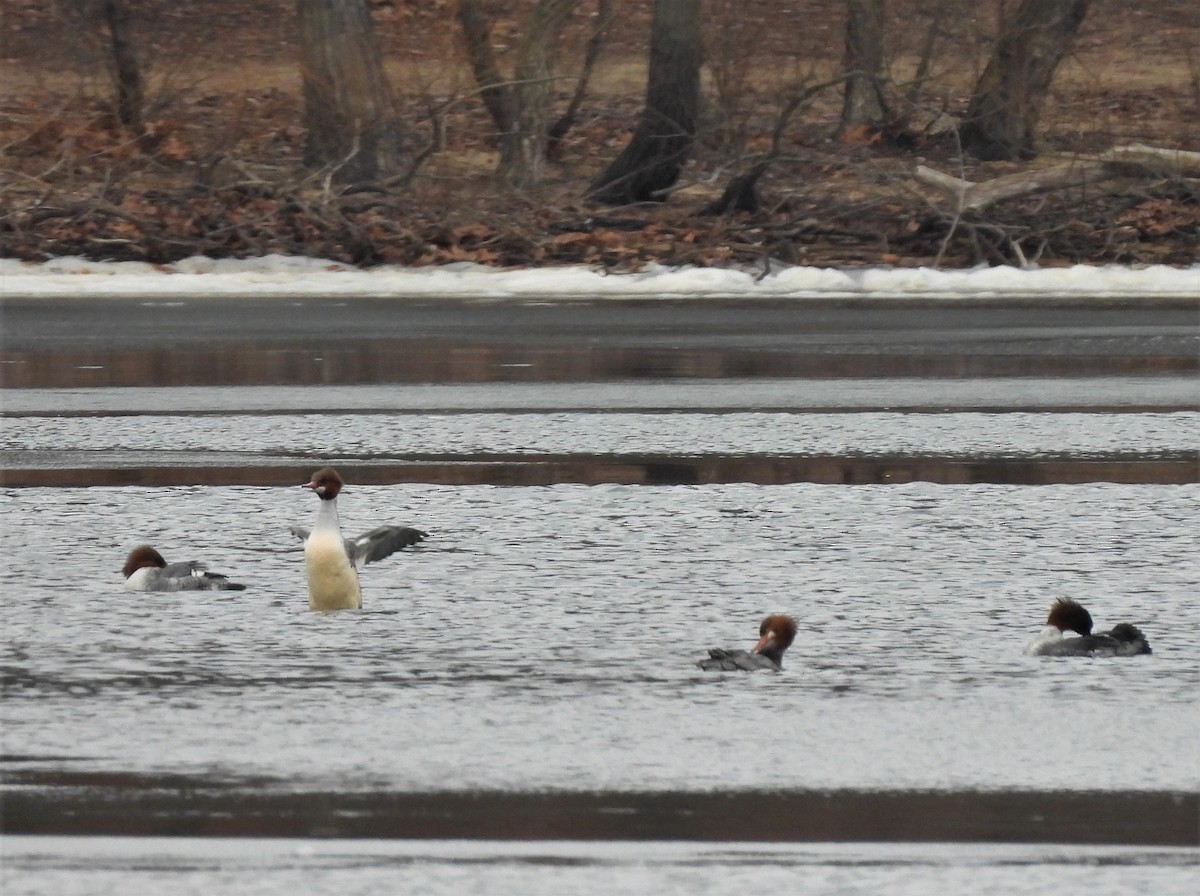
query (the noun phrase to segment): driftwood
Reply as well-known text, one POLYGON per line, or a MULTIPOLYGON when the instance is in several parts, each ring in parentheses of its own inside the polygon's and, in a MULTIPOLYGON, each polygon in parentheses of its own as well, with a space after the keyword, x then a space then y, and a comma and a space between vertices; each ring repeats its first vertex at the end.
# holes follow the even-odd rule
POLYGON ((1074 161, 1034 171, 1020 172, 977 183, 954 177, 924 166, 918 166, 914 174, 917 181, 940 191, 955 199, 957 211, 980 210, 1001 200, 1037 192, 1083 185, 1118 178, 1148 173, 1159 176, 1200 177, 1200 153, 1136 145, 1118 147, 1094 157, 1082 157, 1074 161))

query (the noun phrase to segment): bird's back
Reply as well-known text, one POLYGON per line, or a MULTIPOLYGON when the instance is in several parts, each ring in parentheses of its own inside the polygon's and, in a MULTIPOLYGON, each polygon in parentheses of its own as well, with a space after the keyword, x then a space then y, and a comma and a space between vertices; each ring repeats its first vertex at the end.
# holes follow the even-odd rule
POLYGON ((716 648, 709 650, 709 658, 698 662, 699 667, 705 671, 748 671, 765 670, 778 671, 781 667, 768 657, 745 650, 733 650, 716 648))

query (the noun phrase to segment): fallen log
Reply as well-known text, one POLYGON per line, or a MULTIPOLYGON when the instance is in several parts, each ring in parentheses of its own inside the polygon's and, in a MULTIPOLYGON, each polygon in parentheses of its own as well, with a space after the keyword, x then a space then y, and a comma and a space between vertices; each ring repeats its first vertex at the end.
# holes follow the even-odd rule
POLYGON ((1097 156, 1083 157, 1051 167, 1001 176, 984 182, 970 182, 921 165, 914 171, 914 178, 919 182, 936 189, 952 198, 958 211, 978 211, 1001 200, 1043 191, 1092 184, 1111 179, 1147 174, 1155 176, 1200 177, 1200 152, 1160 148, 1135 144, 1116 148, 1097 156))

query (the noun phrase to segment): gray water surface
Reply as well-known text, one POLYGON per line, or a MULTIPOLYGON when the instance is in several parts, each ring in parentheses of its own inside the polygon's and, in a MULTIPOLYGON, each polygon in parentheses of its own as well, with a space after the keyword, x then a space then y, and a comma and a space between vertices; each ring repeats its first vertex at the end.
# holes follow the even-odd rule
POLYGON ((1000 410, 1196 410, 1200 404, 1200 383, 1191 375, 1151 376, 815 379, 790 378, 653 380, 589 382, 496 382, 297 386, 228 386, 50 389, 7 389, 0 393, 0 408, 7 414, 200 414, 354 412, 433 413, 518 411, 551 412, 584 411, 713 411, 717 410, 864 411, 923 409, 970 411, 985 408, 1000 410))
POLYGON ((307 610, 301 553, 286 528, 311 521, 314 497, 300 488, 22 489, 5 493, 4 753, 39 758, 37 767, 269 777, 334 790, 826 788, 1192 790, 1200 785, 1199 628, 1192 604, 1199 587, 1200 486, 910 486, 489 487, 349 486, 341 501, 343 528, 354 534, 381 523, 414 524, 432 533, 427 543, 363 571, 364 611, 322 615, 307 610), (1132 660, 1044 660, 1020 654, 1059 594, 1087 603, 1101 628, 1129 620, 1145 629, 1156 653, 1132 660), (245 592, 135 596, 122 590, 118 568, 128 548, 148 540, 170 559, 202 558, 249 586, 245 592), (693 665, 712 646, 750 646, 767 612, 792 612, 802 628, 780 675, 705 675, 693 665))
POLYGON ((1148 458, 1185 455, 1197 449, 1200 421, 1195 380, 1187 377, 1117 377, 1088 380, 781 380, 626 383, 517 383, 351 387, 7 390, 4 395, 0 464, 7 467, 227 465, 277 465, 305 458, 342 457, 364 462, 426 457, 447 459, 502 455, 808 455, 846 457, 914 455, 971 458, 1109 457, 1148 458))
POLYGON ((361 459, 429 455, 607 453, 703 454, 794 453, 843 456, 891 454, 1034 457, 1051 453, 1085 457, 1119 453, 1155 456, 1194 449, 1200 426, 1200 412, 1124 415, 1013 413, 904 414, 900 413, 823 414, 759 413, 755 412, 646 414, 561 412, 540 414, 473 413, 468 415, 386 414, 364 416, 335 414, 273 415, 80 417, 24 417, 5 420, 3 446, 9 451, 30 453, 56 451, 139 452, 160 462, 172 453, 227 455, 304 456, 318 443, 332 456, 353 456, 361 459))
MULTIPOLYGON (((164 826, 189 812, 189 787, 223 794, 209 811, 237 813, 239 789, 282 799, 425 793, 817 793, 1052 794, 1047 809, 1083 794, 1106 817, 1095 831, 1136 828, 1116 794, 1143 790, 1193 794, 1200 785, 1200 620, 1193 605, 1200 588, 1200 485, 931 485, 489 486, 349 484, 340 503, 346 535, 390 522, 427 529, 428 541, 363 571, 364 610, 324 615, 308 611, 301 550, 287 527, 311 524, 316 499, 298 487, 20 488, 2 490, 0 769, 35 820, 66 793, 111 826, 123 820, 105 799, 173 798, 164 826), (1060 594, 1083 600, 1102 629, 1126 620, 1145 630, 1155 653, 1131 660, 1027 659, 1021 651, 1060 594), (200 559, 248 586, 244 593, 130 594, 118 571, 129 548, 150 541, 171 560, 200 559), (795 614, 801 630, 780 674, 705 675, 694 666, 710 646, 749 647, 768 612, 795 614)), ((235 389, 7 390, 1 459, 11 468, 27 458, 119 456, 129 463, 312 464, 338 454, 370 459, 419 453, 660 452, 918 453, 1038 456, 1147 455, 1195 451, 1197 419, 1192 381, 1130 378, 1095 381, 611 384, 235 389)), ((1040 892, 1192 894, 1197 886, 1196 850, 1039 845, 219 839, 0 837, 0 888, 7 894, 212 893, 726 893, 730 888, 821 893, 1040 892)))
POLYGON ((1 839, 0 881, 6 896, 107 896, 112 893, 251 893, 262 896, 320 893, 368 896, 408 892, 434 896, 478 893, 547 896, 565 893, 678 894, 726 894, 733 888, 765 892, 921 896, 932 893, 969 893, 983 896, 1049 892, 1111 896, 1152 893, 1156 896, 1190 896, 1200 874, 1196 850, 1066 845, 989 844, 967 845, 915 844, 621 843, 445 841, 333 841, 13 837, 1 839))

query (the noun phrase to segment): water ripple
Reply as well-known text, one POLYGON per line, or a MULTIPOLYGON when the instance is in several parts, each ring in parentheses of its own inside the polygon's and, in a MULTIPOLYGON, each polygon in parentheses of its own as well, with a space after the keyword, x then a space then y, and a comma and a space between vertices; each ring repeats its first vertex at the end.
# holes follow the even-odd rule
POLYGON ((188 771, 322 781, 341 790, 385 782, 394 788, 679 788, 740 787, 1195 788, 1200 621, 1195 612, 1200 486, 902 486, 559 486, 532 488, 352 485, 345 492, 342 523, 352 532, 383 522, 414 524, 435 533, 428 542, 363 571, 363 612, 322 615, 307 611, 301 554, 286 527, 312 518, 312 496, 297 488, 19 489, 6 494, 3 669, 5 753, 81 758, 55 761, 73 768, 188 771), (1085 600, 1100 626, 1131 620, 1147 631, 1156 653, 1133 661, 1043 661, 1021 657, 1021 649, 1060 593, 1085 600), (152 541, 171 558, 201 557, 250 586, 242 593, 135 595, 122 592, 117 567, 130 545, 152 541), (780 675, 705 675, 693 665, 712 646, 750 646, 762 614, 794 612, 802 629, 780 675))

